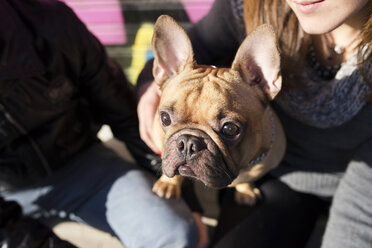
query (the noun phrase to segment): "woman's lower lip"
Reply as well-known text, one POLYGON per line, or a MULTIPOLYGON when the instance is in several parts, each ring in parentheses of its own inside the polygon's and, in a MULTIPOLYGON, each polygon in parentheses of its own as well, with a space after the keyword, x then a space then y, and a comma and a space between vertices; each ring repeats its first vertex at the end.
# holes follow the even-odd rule
POLYGON ((320 5, 320 4, 325 1, 323 0, 322 1, 318 1, 310 3, 307 3, 295 2, 296 7, 298 11, 302 13, 307 14, 314 12, 320 5))

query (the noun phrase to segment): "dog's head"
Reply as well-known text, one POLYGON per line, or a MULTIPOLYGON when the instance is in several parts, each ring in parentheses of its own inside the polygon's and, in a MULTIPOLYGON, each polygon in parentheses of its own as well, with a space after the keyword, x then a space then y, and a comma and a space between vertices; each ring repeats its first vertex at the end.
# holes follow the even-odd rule
POLYGON ((154 55, 153 75, 162 92, 158 112, 154 125, 155 138, 162 150, 162 170, 169 178, 177 174, 196 178, 208 186, 215 187, 223 187, 229 185, 237 176, 241 167, 245 165, 265 149, 265 139, 270 136, 265 134, 264 114, 270 101, 274 98, 281 89, 280 60, 275 34, 270 26, 266 25, 260 26, 247 37, 241 45, 232 64, 231 68, 217 68, 213 66, 199 65, 194 61, 192 47, 189 39, 183 28, 178 25, 170 16, 161 16, 156 23, 152 42, 154 55))

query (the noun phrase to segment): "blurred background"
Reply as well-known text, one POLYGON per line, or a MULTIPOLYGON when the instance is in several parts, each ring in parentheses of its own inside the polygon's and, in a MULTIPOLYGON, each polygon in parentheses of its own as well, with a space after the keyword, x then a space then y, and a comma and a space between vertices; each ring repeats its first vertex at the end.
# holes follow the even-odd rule
POLYGON ((109 55, 117 61, 122 67, 131 83, 135 84, 139 73, 146 61, 152 57, 151 44, 153 25, 157 18, 162 14, 170 15, 184 27, 186 28, 191 24, 198 21, 209 11, 214 0, 61 0, 73 9, 80 19, 86 24, 88 28, 105 46, 109 55))

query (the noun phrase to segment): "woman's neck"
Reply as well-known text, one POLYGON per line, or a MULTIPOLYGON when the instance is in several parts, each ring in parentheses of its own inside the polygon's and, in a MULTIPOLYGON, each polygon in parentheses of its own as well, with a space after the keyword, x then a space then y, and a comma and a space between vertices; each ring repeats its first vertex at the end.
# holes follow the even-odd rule
POLYGON ((320 63, 327 65, 331 65, 340 64, 348 60, 356 54, 360 43, 362 38, 361 33, 363 25, 367 21, 368 17, 368 8, 365 8, 357 14, 347 20, 340 26, 328 33, 320 35, 314 35, 313 40, 315 48, 316 53, 320 63))

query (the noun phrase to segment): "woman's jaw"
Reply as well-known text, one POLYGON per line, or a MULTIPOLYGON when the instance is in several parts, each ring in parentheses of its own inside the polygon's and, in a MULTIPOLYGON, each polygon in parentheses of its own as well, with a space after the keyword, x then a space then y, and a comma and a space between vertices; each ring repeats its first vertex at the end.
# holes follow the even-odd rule
POLYGON ((370 0, 287 0, 287 2, 296 15, 304 31, 310 34, 321 34, 328 33, 343 25, 354 25, 354 28, 361 29, 364 20, 363 15, 366 15, 366 6, 370 0))

